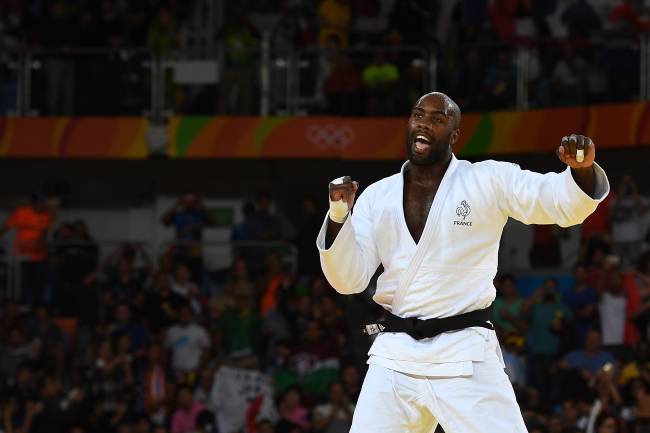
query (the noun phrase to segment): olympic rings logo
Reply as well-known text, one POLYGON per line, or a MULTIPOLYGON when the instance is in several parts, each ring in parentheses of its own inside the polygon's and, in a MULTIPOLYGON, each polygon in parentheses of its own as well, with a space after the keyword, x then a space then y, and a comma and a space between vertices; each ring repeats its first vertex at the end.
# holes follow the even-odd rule
POLYGON ((307 140, 319 148, 324 149, 343 149, 348 147, 355 139, 356 135, 354 129, 348 125, 326 124, 324 125, 310 125, 306 128, 305 133, 307 140))

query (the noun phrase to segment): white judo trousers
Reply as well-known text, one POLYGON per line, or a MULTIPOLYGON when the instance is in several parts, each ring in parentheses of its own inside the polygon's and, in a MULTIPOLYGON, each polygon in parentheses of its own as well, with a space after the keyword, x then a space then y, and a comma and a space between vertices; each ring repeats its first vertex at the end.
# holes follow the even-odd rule
POLYGON ((371 364, 365 378, 359 399, 358 399, 350 433, 433 433, 439 423, 446 433, 523 433, 527 432, 512 386, 495 351, 491 351, 482 362, 473 362, 473 371, 471 375, 450 377, 423 376, 399 372, 376 364, 371 364))

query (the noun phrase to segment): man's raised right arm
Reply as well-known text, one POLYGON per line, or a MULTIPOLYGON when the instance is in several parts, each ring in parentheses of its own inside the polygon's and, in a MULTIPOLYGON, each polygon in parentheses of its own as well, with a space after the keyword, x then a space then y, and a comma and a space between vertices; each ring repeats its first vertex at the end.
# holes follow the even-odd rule
POLYGON ((373 233, 374 232, 367 193, 360 197, 358 203, 354 203, 355 195, 359 185, 349 179, 340 178, 330 184, 330 209, 326 217, 317 239, 317 245, 320 255, 321 265, 324 274, 329 282, 339 293, 346 294, 360 293, 365 289, 378 267, 380 262, 373 233), (351 211, 353 205, 354 209, 353 215, 351 211))

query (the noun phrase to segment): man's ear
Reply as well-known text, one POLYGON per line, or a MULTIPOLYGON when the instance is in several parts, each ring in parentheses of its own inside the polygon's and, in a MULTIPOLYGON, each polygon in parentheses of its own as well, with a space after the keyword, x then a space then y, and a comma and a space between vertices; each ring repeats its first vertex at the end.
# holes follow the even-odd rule
POLYGON ((455 145, 459 138, 460 134, 460 130, 461 129, 457 128, 452 131, 451 140, 450 144, 453 146, 454 145, 455 145))

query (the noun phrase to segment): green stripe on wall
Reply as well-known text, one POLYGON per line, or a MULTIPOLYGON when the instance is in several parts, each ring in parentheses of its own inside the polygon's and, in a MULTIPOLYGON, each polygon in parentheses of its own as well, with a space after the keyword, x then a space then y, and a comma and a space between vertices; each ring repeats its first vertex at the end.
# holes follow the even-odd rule
POLYGON ((488 153, 492 136, 493 128, 491 115, 489 114, 483 114, 472 136, 466 145, 465 145, 460 154, 465 156, 480 155, 488 153))
POLYGON ((259 156, 262 152, 265 142, 267 138, 276 128, 291 118, 285 117, 264 117, 258 126, 255 133, 255 154, 259 156))
POLYGON ((193 117, 183 117, 180 122, 176 135, 175 144, 176 156, 180 157, 184 156, 194 140, 200 133, 203 128, 210 120, 215 119, 212 117, 193 117))

